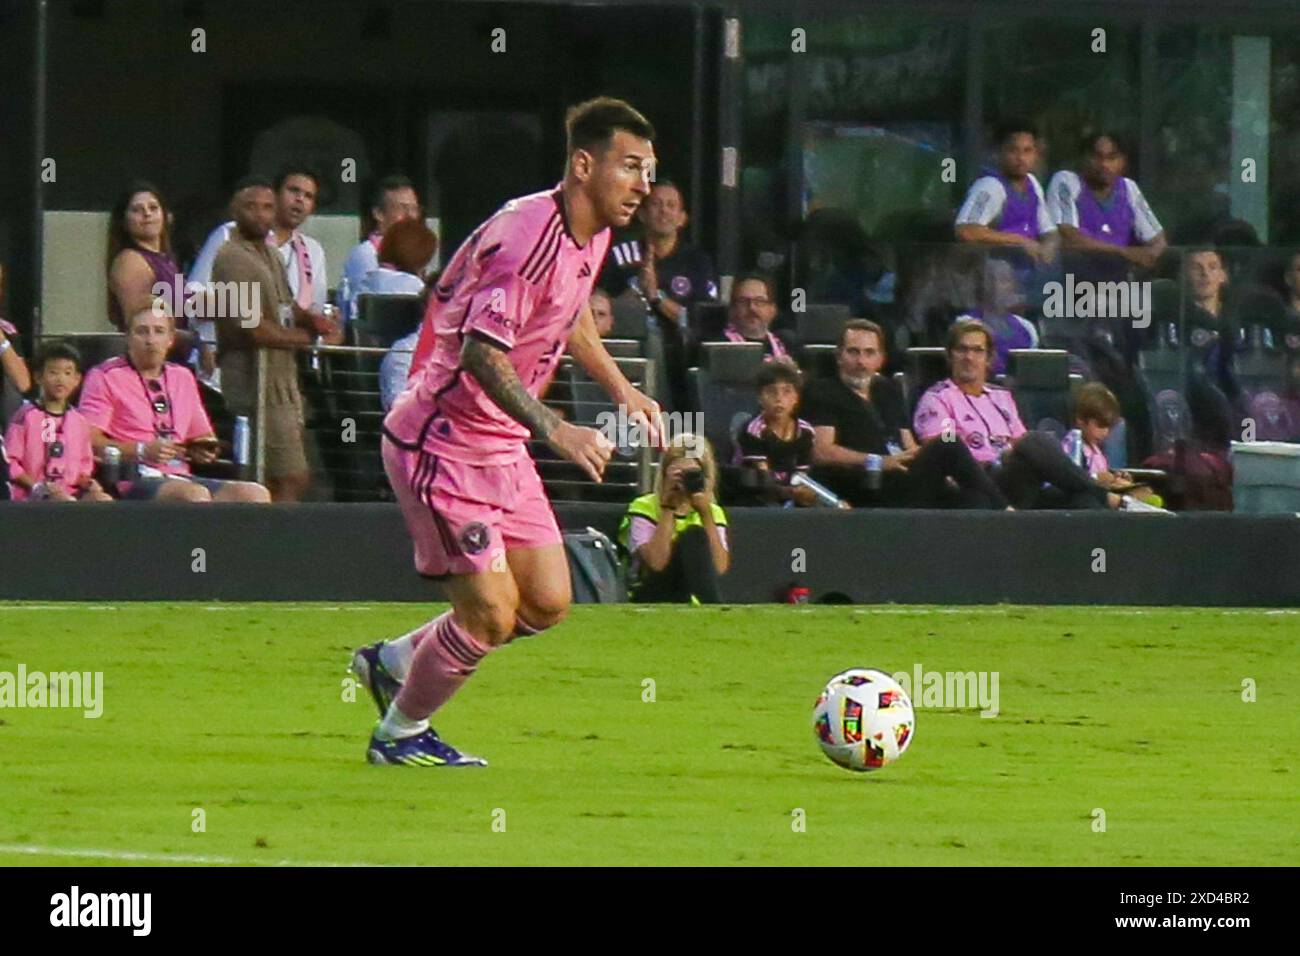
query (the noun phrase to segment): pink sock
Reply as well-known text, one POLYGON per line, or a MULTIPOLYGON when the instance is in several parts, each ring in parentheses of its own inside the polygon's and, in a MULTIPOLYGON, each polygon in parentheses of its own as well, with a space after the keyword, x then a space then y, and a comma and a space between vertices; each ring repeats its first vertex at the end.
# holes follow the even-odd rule
POLYGON ((413 721, 427 718, 444 704, 475 671, 478 663, 490 649, 467 632, 455 619, 451 610, 432 622, 417 646, 406 681, 394 702, 403 715, 413 721))
POLYGON ((537 627, 527 622, 522 616, 517 614, 515 626, 509 641, 522 636, 533 636, 545 629, 537 627))

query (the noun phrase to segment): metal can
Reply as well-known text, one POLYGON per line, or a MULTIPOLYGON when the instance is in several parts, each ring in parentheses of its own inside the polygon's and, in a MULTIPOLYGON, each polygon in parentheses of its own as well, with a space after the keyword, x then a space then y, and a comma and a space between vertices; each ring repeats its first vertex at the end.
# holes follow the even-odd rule
POLYGON ((249 420, 247 416, 237 416, 234 423, 233 444, 233 451, 235 463, 242 466, 249 465, 249 455, 250 433, 249 420))
POLYGON ((1067 455, 1074 464, 1080 468, 1084 467, 1083 441, 1081 430, 1076 428, 1069 431, 1066 437, 1066 447, 1067 455))
POLYGON ((121 479, 121 468, 122 454, 120 448, 110 445, 104 448, 102 454, 102 472, 105 486, 115 486, 121 479))

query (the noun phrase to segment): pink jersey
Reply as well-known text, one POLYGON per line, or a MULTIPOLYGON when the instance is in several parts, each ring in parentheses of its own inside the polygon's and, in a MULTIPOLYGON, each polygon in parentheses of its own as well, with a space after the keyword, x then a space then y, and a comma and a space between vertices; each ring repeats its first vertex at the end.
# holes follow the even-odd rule
POLYGON ((611 239, 606 228, 581 247, 576 243, 566 221, 560 188, 510 200, 459 247, 429 299, 405 392, 396 400, 383 425, 388 436, 401 446, 426 449, 440 457, 473 464, 504 465, 525 457, 528 429, 501 410, 459 362, 465 335, 474 335, 504 349, 526 391, 535 398, 543 392, 561 358, 576 320, 594 285, 611 239))
MULTIPOLYGON (((1090 445, 1085 441, 1081 441, 1084 461, 1084 470, 1092 477, 1109 470, 1108 460, 1101 448, 1090 445)), ((1070 442, 1068 436, 1062 441, 1062 448, 1068 455, 1070 442)))
POLYGON ((921 396, 914 415, 914 433, 921 442, 947 432, 958 436, 968 447, 977 462, 992 463, 1026 431, 1010 390, 987 384, 980 395, 970 396, 950 378, 934 384, 921 396))
MULTIPOLYGON (((116 357, 96 366, 87 373, 78 407, 90 424, 100 429, 112 440, 130 442, 150 442, 161 437, 179 443, 214 434, 211 422, 202 404, 194 375, 188 368, 169 362, 165 364, 162 376, 157 379, 147 379, 137 371, 126 357, 116 357)), ((186 475, 191 472, 188 462, 178 459, 152 466, 165 473, 186 475)))
MULTIPOLYGON (((49 413, 40 406, 26 401, 10 420, 4 441, 9 455, 9 473, 11 479, 21 475, 33 481, 57 485, 70 494, 75 493, 83 481, 93 474, 94 462, 89 426, 84 416, 73 407, 58 415, 49 413)), ((10 483, 14 500, 26 500, 28 491, 15 483, 10 483)))

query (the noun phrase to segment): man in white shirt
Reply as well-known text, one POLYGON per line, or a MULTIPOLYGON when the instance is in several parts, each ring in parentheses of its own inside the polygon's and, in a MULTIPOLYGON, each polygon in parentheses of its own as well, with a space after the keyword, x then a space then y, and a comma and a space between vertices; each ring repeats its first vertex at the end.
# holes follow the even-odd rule
MULTIPOLYGON (((290 290, 297 304, 307 311, 320 312, 327 301, 328 283, 325 254, 320 242, 300 231, 301 224, 314 213, 319 190, 318 179, 314 172, 302 166, 288 166, 274 180, 275 216, 267 240, 277 251, 285 268, 290 290)), ((212 266, 218 252, 236 229, 232 220, 217 227, 209 234, 185 282, 205 284, 211 280, 212 266)), ((215 370, 216 324, 209 318, 195 323, 204 345, 204 372, 215 370)))
POLYGON ((420 218, 421 211, 417 195, 410 180, 406 176, 394 175, 380 180, 374 191, 370 212, 374 229, 349 254, 343 265, 343 278, 346 282, 347 295, 340 294, 340 304, 344 321, 349 321, 352 317, 355 299, 361 290, 361 284, 366 275, 379 266, 378 249, 383 236, 389 227, 402 220, 420 218))

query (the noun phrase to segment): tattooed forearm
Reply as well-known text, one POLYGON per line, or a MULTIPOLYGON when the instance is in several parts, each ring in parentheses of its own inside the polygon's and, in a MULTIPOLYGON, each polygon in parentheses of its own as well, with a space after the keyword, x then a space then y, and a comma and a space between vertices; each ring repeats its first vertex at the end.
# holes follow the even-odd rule
POLYGON ((474 376, 491 399, 511 417, 528 427, 535 438, 546 439, 555 427, 562 422, 560 416, 526 391, 505 353, 487 342, 471 336, 465 340, 461 354, 462 367, 474 376))

